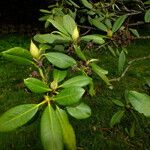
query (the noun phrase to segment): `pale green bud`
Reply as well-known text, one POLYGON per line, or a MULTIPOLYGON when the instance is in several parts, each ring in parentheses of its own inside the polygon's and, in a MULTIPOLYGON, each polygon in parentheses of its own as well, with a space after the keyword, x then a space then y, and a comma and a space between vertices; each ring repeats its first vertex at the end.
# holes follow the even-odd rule
POLYGON ((58 82, 54 80, 51 84, 50 87, 54 90, 56 90, 58 86, 58 82))
POLYGON ((77 26, 76 27, 73 32, 72 37, 73 41, 76 42, 77 42, 77 41, 79 37, 79 32, 77 26))
POLYGON ((31 39, 30 50, 30 52, 33 57, 33 58, 38 59, 39 59, 40 55, 39 49, 37 47, 32 41, 31 39))

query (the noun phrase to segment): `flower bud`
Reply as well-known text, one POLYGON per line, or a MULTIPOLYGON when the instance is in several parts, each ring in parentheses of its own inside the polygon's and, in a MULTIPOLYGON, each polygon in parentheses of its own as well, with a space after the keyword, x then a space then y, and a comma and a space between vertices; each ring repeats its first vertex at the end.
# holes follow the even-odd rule
POLYGON ((54 80, 51 84, 50 87, 54 90, 56 90, 58 86, 58 82, 54 80))
POLYGON ((33 57, 33 58, 38 59, 39 59, 40 55, 39 50, 36 45, 32 42, 32 39, 31 41, 30 48, 30 52, 33 57))
POLYGON ((110 37, 114 36, 113 35, 113 34, 112 30, 108 30, 107 32, 107 36, 110 37))
POLYGON ((76 42, 77 42, 77 41, 79 37, 79 32, 77 26, 76 26, 73 32, 72 37, 73 41, 76 42))

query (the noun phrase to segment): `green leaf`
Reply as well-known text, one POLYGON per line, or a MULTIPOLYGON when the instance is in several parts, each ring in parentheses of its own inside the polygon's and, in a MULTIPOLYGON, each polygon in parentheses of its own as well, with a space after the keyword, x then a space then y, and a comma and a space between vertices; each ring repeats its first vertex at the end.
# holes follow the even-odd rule
POLYGON ((120 16, 115 22, 112 28, 112 32, 115 33, 122 25, 127 17, 126 15, 122 15, 124 16, 120 16))
POLYGON ((118 71, 120 75, 123 71, 126 59, 126 57, 124 51, 122 50, 119 56, 118 65, 118 71))
POLYGON ((113 49, 109 44, 108 47, 109 51, 113 54, 112 55, 116 57, 116 55, 113 49))
POLYGON ((105 23, 110 30, 112 28, 112 24, 110 19, 106 19, 105 22, 105 23))
POLYGON ((114 99, 111 101, 118 106, 123 107, 124 107, 124 105, 120 100, 114 99))
POLYGON ((53 74, 53 79, 58 82, 60 82, 64 80, 64 79, 67 75, 67 71, 66 70, 62 70, 54 69, 53 74))
POLYGON ((93 7, 91 3, 90 3, 86 0, 81 0, 82 4, 86 7, 90 9, 94 8, 93 7))
POLYGON ((133 121, 132 126, 131 126, 129 134, 131 138, 135 136, 135 127, 136 129, 135 121, 133 121))
POLYGON ((66 68, 71 67, 75 65, 76 65, 76 61, 71 57, 65 54, 56 52, 48 52, 50 53, 46 53, 45 55, 49 62, 50 62, 55 66, 59 68, 65 69, 66 68))
POLYGON ((100 21, 99 19, 95 18, 96 19, 91 19, 91 23, 96 27, 101 30, 107 32, 107 26, 101 22, 100 21))
POLYGON ((66 31, 71 35, 72 35, 75 28, 77 28, 77 26, 73 18, 69 15, 64 15, 63 18, 63 25, 66 31))
POLYGON ((144 19, 146 23, 149 23, 150 21, 150 9, 148 9, 145 14, 144 19))
POLYGON ((50 91, 50 87, 49 89, 48 85, 45 84, 45 83, 38 79, 34 78, 28 78, 24 80, 24 83, 32 92, 39 93, 49 92, 50 91))
POLYGON ((25 105, 20 105, 12 108, 5 112, 0 118, 0 132, 4 132, 11 131, 23 125, 29 121, 36 113, 38 109, 38 106, 40 105, 34 104, 23 104, 25 105))
POLYGON ((81 37, 81 41, 91 42, 89 41, 91 41, 97 44, 104 44, 105 42, 103 38, 99 35, 96 35, 92 34, 94 35, 89 35, 83 36, 81 37))
POLYGON ((120 110, 114 114, 111 119, 110 124, 111 128, 115 125, 119 123, 120 123, 121 120, 125 112, 124 110, 120 110))
POLYGON ((13 48, 12 48, 8 50, 2 52, 2 56, 3 56, 9 60, 10 60, 17 63, 27 65, 33 64, 32 59, 32 57, 29 51, 20 47, 15 47, 13 48))
POLYGON ((65 34, 66 35, 68 35, 68 33, 64 27, 63 24, 59 24, 61 23, 52 19, 48 19, 47 21, 48 21, 57 29, 61 32, 65 34))
POLYGON ((150 0, 147 1, 143 3, 149 5, 150 4, 150 0))
POLYGON ((84 54, 81 50, 80 46, 74 45, 75 52, 80 59, 84 61, 86 61, 86 58, 84 54))
MULTIPOLYGON (((76 3, 71 0, 68 0, 71 4, 77 8, 80 8, 80 6, 76 4, 76 3)), ((66 0, 66 2, 67 2, 67 1, 66 0)))
POLYGON ((79 105, 71 107, 67 107, 67 110, 69 114, 73 117, 77 119, 85 119, 91 116, 91 111, 90 107, 86 104, 84 103, 80 103, 79 105))
POLYGON ((146 117, 150 117, 150 96, 146 94, 137 92, 135 91, 129 91, 128 96, 128 98, 131 104, 134 108, 134 109, 140 113, 144 114, 146 117))
POLYGON ((69 88, 63 89, 60 93, 53 98, 58 104, 66 106, 68 105, 72 105, 78 103, 80 100, 85 91, 83 88, 79 87, 71 87, 69 88))
POLYGON ((75 134, 73 128, 69 122, 68 117, 66 112, 58 107, 56 107, 56 114, 59 120, 63 134, 63 141, 66 148, 66 149, 71 150, 76 150, 76 139, 75 134))
POLYGON ((139 37, 140 37, 138 31, 135 29, 130 29, 132 28, 128 29, 131 31, 134 36, 139 37))
POLYGON ((111 85, 109 81, 109 80, 106 75, 106 74, 109 72, 105 70, 100 67, 94 63, 91 63, 90 66, 91 66, 93 71, 98 75, 101 77, 99 78, 103 78, 102 79, 107 85, 111 85))
POLYGON ((70 79, 66 81, 62 84, 59 86, 65 88, 76 86, 79 87, 83 87, 89 84, 90 84, 91 80, 91 78, 86 76, 80 75, 81 76, 77 76, 70 79))
POLYGON ((64 34, 60 35, 58 34, 54 34, 50 33, 52 34, 38 34, 34 36, 34 40, 38 42, 44 44, 45 43, 54 44, 52 43, 57 44, 62 44, 67 43, 72 40, 71 39, 71 38, 68 37, 64 35, 66 37, 61 36, 64 34))
POLYGON ((63 150, 63 139, 62 130, 58 119, 55 111, 51 105, 49 103, 48 105, 45 109, 42 115, 41 120, 41 138, 43 146, 45 150, 63 150))

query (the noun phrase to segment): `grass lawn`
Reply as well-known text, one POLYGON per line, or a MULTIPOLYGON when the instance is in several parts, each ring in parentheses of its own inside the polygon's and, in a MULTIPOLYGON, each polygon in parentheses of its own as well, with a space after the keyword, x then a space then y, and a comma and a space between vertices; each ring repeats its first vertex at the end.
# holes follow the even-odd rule
MULTIPOLYGON (((118 99, 125 103, 124 94, 125 90, 135 90, 139 92, 144 92, 148 94, 148 89, 144 86, 145 82, 145 77, 150 77, 150 60, 146 60, 140 61, 134 63, 120 82, 113 82, 114 89, 112 90, 108 89, 105 84, 96 78, 96 96, 92 98, 88 96, 83 99, 89 104, 92 109, 92 115, 89 119, 83 120, 76 120, 70 117, 70 121, 71 121, 75 130, 77 138, 77 145, 79 150, 120 150, 129 150, 135 149, 146 150, 150 149, 150 120, 145 118, 141 115, 139 115, 136 125, 135 137, 130 138, 126 131, 128 129, 132 126, 133 118, 128 112, 122 120, 120 124, 115 126, 114 128, 110 128, 109 122, 112 116, 119 108, 111 102, 112 99, 118 99)), ((36 103, 41 97, 27 91, 23 84, 23 79, 27 77, 30 72, 30 68, 29 68, 14 64, 5 60, 4 58, 0 57, 0 114, 12 107, 19 104, 30 103, 36 103)), ((28 123, 19 129, 12 132, 4 133, 0 133, 0 150, 42 150, 42 147, 40 139, 40 131, 39 133, 40 126, 39 119, 38 115, 28 123)), ((135 40, 128 48, 128 52, 127 59, 131 60, 135 58, 147 56, 150 54, 150 40, 135 40)), ((117 77, 117 58, 114 58, 107 50, 102 52, 92 52, 93 58, 98 56, 100 61, 100 65, 105 68, 109 70, 109 78, 117 77)), ((15 46, 20 46, 25 48, 29 48, 30 39, 24 36, 12 35, 0 36, 0 51, 2 51, 15 46)))

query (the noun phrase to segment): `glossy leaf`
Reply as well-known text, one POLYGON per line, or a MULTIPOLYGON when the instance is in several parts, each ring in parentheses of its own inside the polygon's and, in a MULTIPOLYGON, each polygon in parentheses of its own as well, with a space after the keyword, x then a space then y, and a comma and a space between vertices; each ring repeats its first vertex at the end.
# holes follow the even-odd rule
POLYGON ((77 76, 70 79, 66 81, 62 84, 59 86, 65 88, 76 86, 79 87, 83 87, 89 84, 90 84, 91 80, 91 78, 86 76, 80 75, 81 76, 77 76))
POLYGON ((81 46, 74 45, 74 48, 75 52, 80 59, 84 61, 86 61, 86 58, 80 47, 81 46))
POLYGON ((53 74, 53 78, 55 81, 60 82, 63 80, 64 80, 64 79, 67 75, 67 71, 66 70, 62 70, 54 69, 53 74))
POLYGON ((66 112, 58 107, 56 109, 56 114, 59 120, 63 134, 63 142, 64 144, 66 149, 69 150, 76 150, 76 139, 74 131, 72 126, 69 122, 68 117, 66 112))
POLYGON ((149 23, 150 21, 150 9, 148 9, 145 14, 144 18, 146 23, 149 23))
POLYGON ((59 44, 64 43, 62 44, 67 43, 72 40, 71 39, 71 38, 68 37, 64 35, 66 37, 61 36, 63 35, 55 34, 51 34, 53 33, 49 34, 38 34, 34 36, 34 40, 38 42, 44 44, 45 43, 54 44, 52 43, 59 44))
POLYGON ((122 50, 119 56, 118 65, 118 71, 120 75, 123 71, 126 59, 126 57, 124 51, 122 50))
POLYGON ((91 41, 97 44, 104 44, 105 42, 103 38, 99 35, 93 35, 95 34, 91 35, 86 35, 81 37, 82 42, 83 41, 90 42, 91 41))
POLYGON ((112 28, 113 34, 115 32, 121 27, 125 20, 127 16, 125 15, 121 16, 115 21, 115 22, 112 28))
POLYGON ((93 71, 101 78, 102 78, 102 79, 107 85, 111 85, 109 81, 109 80, 106 75, 108 72, 100 67, 94 63, 91 63, 90 66, 91 66, 93 71))
POLYGON ((93 7, 91 3, 90 3, 86 0, 81 0, 82 4, 86 7, 90 9, 94 8, 93 7))
POLYGON ((103 31, 107 32, 107 26, 101 22, 100 21, 100 20, 96 18, 97 19, 92 19, 91 22, 94 26, 103 31))
POLYGON ((115 113, 112 117, 110 123, 111 128, 112 127, 117 124, 120 123, 121 120, 125 112, 124 110, 119 110, 119 111, 115 113))
POLYGON ((48 52, 50 53, 46 53, 45 55, 49 62, 50 62, 55 66, 59 68, 60 68, 64 69, 75 65, 76 63, 76 61, 71 57, 65 54, 56 52, 48 52))
POLYGON ((10 60, 17 63, 27 65, 33 64, 32 59, 32 57, 29 51, 20 47, 15 47, 13 48, 12 48, 8 50, 2 52, 2 56, 3 56, 9 60, 10 60))
POLYGON ((0 132, 4 132, 11 131, 27 123, 36 113, 38 109, 38 105, 36 104, 23 104, 25 105, 20 105, 12 108, 5 112, 0 118, 0 132))
POLYGON ((77 28, 77 26, 73 18, 69 15, 64 15, 63 18, 63 25, 66 31, 71 35, 72 35, 75 28, 77 28))
POLYGON ((135 91, 129 91, 128 96, 128 98, 131 104, 134 108, 134 109, 140 113, 144 114, 146 117, 150 117, 150 96, 146 94, 137 92, 135 91))
POLYGON ((49 89, 48 85, 45 84, 45 83, 38 79, 34 78, 28 78, 24 80, 24 84, 33 92, 38 93, 42 93, 50 91, 50 87, 49 89))
POLYGON ((111 101, 118 106, 123 107, 124 107, 124 105, 120 100, 114 99, 111 101))
POLYGON ((68 105, 72 105, 78 103, 83 95, 85 91, 83 88, 79 87, 71 87, 69 88, 63 89, 60 93, 53 98, 58 104, 66 106, 68 105))
POLYGON ((49 103, 48 105, 45 109, 42 115, 41 120, 41 138, 43 146, 45 150, 63 150, 63 135, 61 127, 57 116, 55 111, 49 103))
POLYGON ((80 104, 76 106, 68 107, 67 108, 68 113, 73 117, 77 119, 85 119, 91 116, 91 111, 90 107, 86 104, 84 103, 80 103, 80 104))
POLYGON ((57 29, 61 32, 65 34, 65 35, 69 35, 68 34, 66 30, 63 25, 64 24, 60 24, 59 22, 52 19, 48 19, 47 21, 48 21, 57 29))

